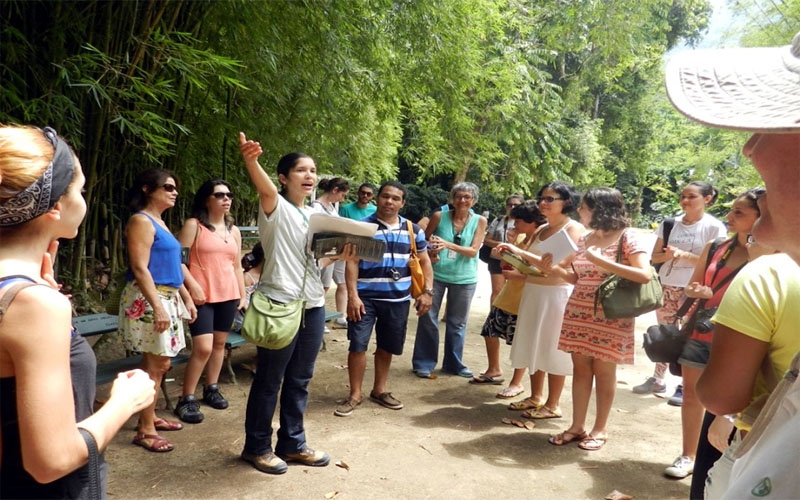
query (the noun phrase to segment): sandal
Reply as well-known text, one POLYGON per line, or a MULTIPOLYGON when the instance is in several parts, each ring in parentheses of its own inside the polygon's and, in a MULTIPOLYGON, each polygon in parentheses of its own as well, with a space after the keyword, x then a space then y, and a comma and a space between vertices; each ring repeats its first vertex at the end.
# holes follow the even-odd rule
POLYGON ((174 446, 162 437, 156 434, 149 434, 137 433, 133 439, 133 443, 144 448, 149 451, 158 453, 163 452, 169 452, 173 450, 174 446))
POLYGON ((521 401, 509 403, 508 409, 513 411, 530 410, 537 410, 543 406, 543 403, 538 403, 533 400, 531 396, 521 401))
POLYGON ((562 416, 560 410, 553 410, 544 405, 539 408, 525 411, 521 415, 522 417, 532 419, 542 419, 561 418, 562 416))
POLYGON ((590 435, 581 440, 578 444, 578 447, 583 450, 590 451, 598 451, 606 444, 608 437, 594 437, 590 435))
POLYGON ((588 437, 587 433, 584 431, 579 434, 568 432, 570 431, 564 431, 560 433, 549 437, 548 440, 549 443, 556 446, 563 446, 576 441, 580 442, 584 440, 588 437))
POLYGON ((170 420, 162 418, 156 418, 154 421, 154 425, 156 430, 165 431, 177 431, 183 429, 183 425, 178 421, 170 420))
POLYGON ((523 393, 525 391, 522 389, 512 389, 508 387, 496 394, 495 398, 502 399, 508 399, 516 397, 523 393))

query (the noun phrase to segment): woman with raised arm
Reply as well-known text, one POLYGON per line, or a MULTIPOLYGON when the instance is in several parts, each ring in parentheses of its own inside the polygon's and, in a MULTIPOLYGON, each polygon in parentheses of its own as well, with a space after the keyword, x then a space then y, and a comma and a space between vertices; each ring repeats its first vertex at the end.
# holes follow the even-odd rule
MULTIPOLYGON (((313 159, 304 153, 292 153, 281 157, 277 167, 277 178, 281 186, 280 191, 257 161, 263 150, 258 142, 246 139, 244 133, 240 133, 240 149, 249 175, 259 194, 260 208, 258 217, 259 235, 265 258, 258 289, 272 300, 285 304, 303 297, 306 302, 303 322, 291 343, 282 349, 274 350, 257 347, 258 366, 252 382, 247 404, 245 427, 246 437, 241 457, 260 471, 270 474, 281 474, 287 471, 287 462, 298 462, 308 466, 327 466, 330 460, 328 453, 313 450, 307 445, 304 424, 304 415, 308 400, 308 385, 313 375, 316 357, 321 347, 325 321, 324 296, 318 265, 306 250, 309 217, 314 211, 305 205, 306 198, 312 194, 317 178, 317 169, 313 159), (280 398, 280 426, 274 451, 272 445, 272 420, 280 398)), ((355 250, 348 245, 342 255, 343 259, 354 259, 355 250)), ((331 264, 330 259, 321 259, 320 265, 331 264)))
MULTIPOLYGON (((126 226, 126 236, 130 267, 127 277, 128 281, 121 294, 119 316, 120 334, 125 350, 142 353, 142 369, 147 372, 157 388, 171 365, 171 361, 185 346, 183 319, 195 320, 197 311, 184 283, 184 274, 181 262, 181 244, 173 235, 162 218, 162 213, 175 205, 179 186, 177 177, 171 172, 160 169, 149 169, 138 175, 128 193, 129 207, 133 213, 126 226)), ((149 407, 140 413, 133 443, 151 452, 170 452, 174 447, 168 440, 159 435, 157 431, 174 431, 182 429, 180 422, 157 417, 155 413, 157 394, 149 407)))
POLYGON ((105 497, 105 479, 107 468, 101 457, 93 470, 89 463, 91 445, 102 452, 129 417, 149 405, 155 393, 153 383, 141 369, 120 373, 115 379, 108 402, 94 414, 96 361, 90 345, 71 326, 71 305, 52 279, 52 262, 59 238, 74 238, 87 210, 81 193, 85 180, 78 157, 53 129, 2 125, 0 129, 0 294, 0 418, 2 449, 0 456, 0 498, 89 498, 92 476, 98 481, 99 494, 105 497))

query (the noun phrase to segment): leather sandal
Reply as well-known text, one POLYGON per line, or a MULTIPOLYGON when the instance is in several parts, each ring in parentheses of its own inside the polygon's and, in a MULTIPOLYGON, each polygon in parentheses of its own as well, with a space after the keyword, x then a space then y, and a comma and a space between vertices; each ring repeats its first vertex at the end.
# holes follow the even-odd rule
POLYGON ((182 430, 183 426, 180 422, 172 420, 161 418, 155 418, 154 423, 155 429, 161 431, 175 431, 182 430))
POLYGON ((151 434, 137 433, 133 439, 133 443, 144 448, 149 451, 159 453, 172 451, 174 447, 171 443, 162 437, 156 434, 151 434))

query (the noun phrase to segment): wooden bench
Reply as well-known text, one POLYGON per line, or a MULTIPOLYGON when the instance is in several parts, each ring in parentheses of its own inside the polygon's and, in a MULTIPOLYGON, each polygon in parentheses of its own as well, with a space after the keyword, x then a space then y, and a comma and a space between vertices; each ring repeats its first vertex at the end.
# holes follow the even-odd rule
MULTIPOLYGON (((117 332, 118 328, 118 317, 104 313, 96 313, 73 318, 73 325, 83 337, 89 337, 117 332)), ((97 365, 96 378, 96 384, 100 385, 112 382, 120 372, 131 370, 140 366, 142 359, 142 354, 135 354, 103 363, 97 365)), ((171 359, 171 366, 176 366, 187 362, 190 356, 186 354, 179 354, 171 359)), ((161 383, 161 389, 166 401, 167 409, 174 409, 166 388, 166 376, 161 383)))
MULTIPOLYGON (((225 358, 226 368, 233 384, 237 384, 236 376, 232 364, 231 356, 232 350, 247 344, 247 341, 237 332, 229 332, 225 347, 225 358)), ((325 310, 325 323, 339 317, 342 316, 342 313, 325 310)), ((322 350, 326 349, 324 338, 322 350)))

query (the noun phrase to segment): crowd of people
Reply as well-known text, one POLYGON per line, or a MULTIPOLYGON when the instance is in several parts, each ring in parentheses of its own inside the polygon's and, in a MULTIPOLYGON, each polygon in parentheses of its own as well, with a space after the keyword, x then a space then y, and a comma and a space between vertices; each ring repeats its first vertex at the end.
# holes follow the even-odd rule
MULTIPOLYGON (((799 216, 790 207, 800 191, 800 33, 790 47, 683 53, 668 68, 667 91, 678 111, 709 126, 754 132, 743 148, 767 186, 746 191, 735 199, 724 223, 705 212, 719 194, 708 182, 689 181, 680 192, 681 214, 659 225, 653 249, 631 225, 621 192, 611 187, 594 187, 583 193, 562 180, 544 183, 532 201, 515 194, 508 196, 504 214, 490 223, 474 211, 480 188, 469 181, 454 184, 447 203, 418 225, 401 215, 408 191, 399 181, 359 185, 358 200, 337 210, 350 188, 343 178, 319 179, 314 159, 300 152, 279 159, 275 183, 259 162, 262 146, 240 132, 240 149, 248 176, 259 194, 259 244, 242 259, 242 239, 229 214, 234 195, 227 181, 206 181, 195 194, 190 217, 175 238, 161 216, 175 205, 181 184, 176 174, 159 168, 139 173, 127 194, 131 214, 125 230, 130 267, 120 301, 119 337, 127 350, 142 353, 142 368, 118 374, 107 403, 93 412, 96 362, 86 341, 71 327, 71 307, 52 277, 58 238, 74 238, 87 210, 80 192, 85 181, 77 156, 52 128, 0 126, 0 374, 2 438, 1 497, 85 498, 89 489, 104 491, 106 466, 101 454, 123 423, 138 412, 134 444, 152 452, 170 452, 174 447, 159 431, 179 431, 184 424, 156 416, 157 391, 173 357, 186 347, 184 321, 188 321, 193 347, 175 413, 183 423, 199 424, 204 417, 195 393, 203 375, 202 403, 217 410, 229 406, 217 385, 227 333, 256 291, 279 304, 303 301, 302 320, 288 345, 278 350, 257 346, 257 362, 248 396, 241 459, 267 474, 285 474, 288 461, 314 467, 329 465, 331 456, 308 445, 304 423, 310 383, 325 329, 325 291, 335 281, 337 307, 346 315, 339 324, 347 328, 349 393, 333 411, 337 417, 352 417, 364 399, 363 382, 372 332, 376 341, 374 378, 368 399, 388 409, 401 410, 405 405, 388 389, 392 358, 403 354, 412 302, 418 320, 410 366, 416 376, 432 380, 439 360, 439 320, 445 323, 441 373, 467 378, 471 384, 504 384, 499 339, 509 344, 513 376, 497 398, 524 396, 523 378, 527 369, 532 393, 508 406, 530 420, 562 418, 561 397, 567 376, 572 376, 571 425, 547 440, 556 447, 576 443, 583 451, 600 451, 609 440, 609 421, 615 394, 617 365, 634 363, 634 318, 608 318, 593 298, 599 285, 612 274, 636 283, 649 282, 651 263, 657 265, 665 299, 656 316, 661 324, 689 320, 688 339, 675 367, 684 381, 669 402, 681 408, 681 454, 664 472, 679 479, 693 474, 691 498, 788 497, 798 492, 797 405, 774 411, 799 391, 783 390, 797 379, 800 276, 799 216), (374 238, 385 244, 384 256, 376 262, 359 259, 352 243, 335 256, 314 259, 307 250, 309 218, 314 213, 350 217, 377 225, 374 238), (468 314, 478 280, 479 254, 484 243, 491 249, 492 305, 481 332, 486 344, 488 369, 476 375, 463 361, 468 314), (736 77, 745 68, 774 76, 772 86, 736 77), (549 250, 553 238, 566 240, 575 250, 557 260, 549 250), (423 290, 412 299, 413 258, 418 255, 423 290), (739 93, 715 94, 716 84, 748 86, 748 101, 739 93), (593 424, 588 425, 589 404, 594 388, 596 405, 593 424), (281 425, 272 427, 276 410, 281 425)), ((666 365, 657 365, 653 376, 632 390, 639 393, 665 392, 666 365)))

